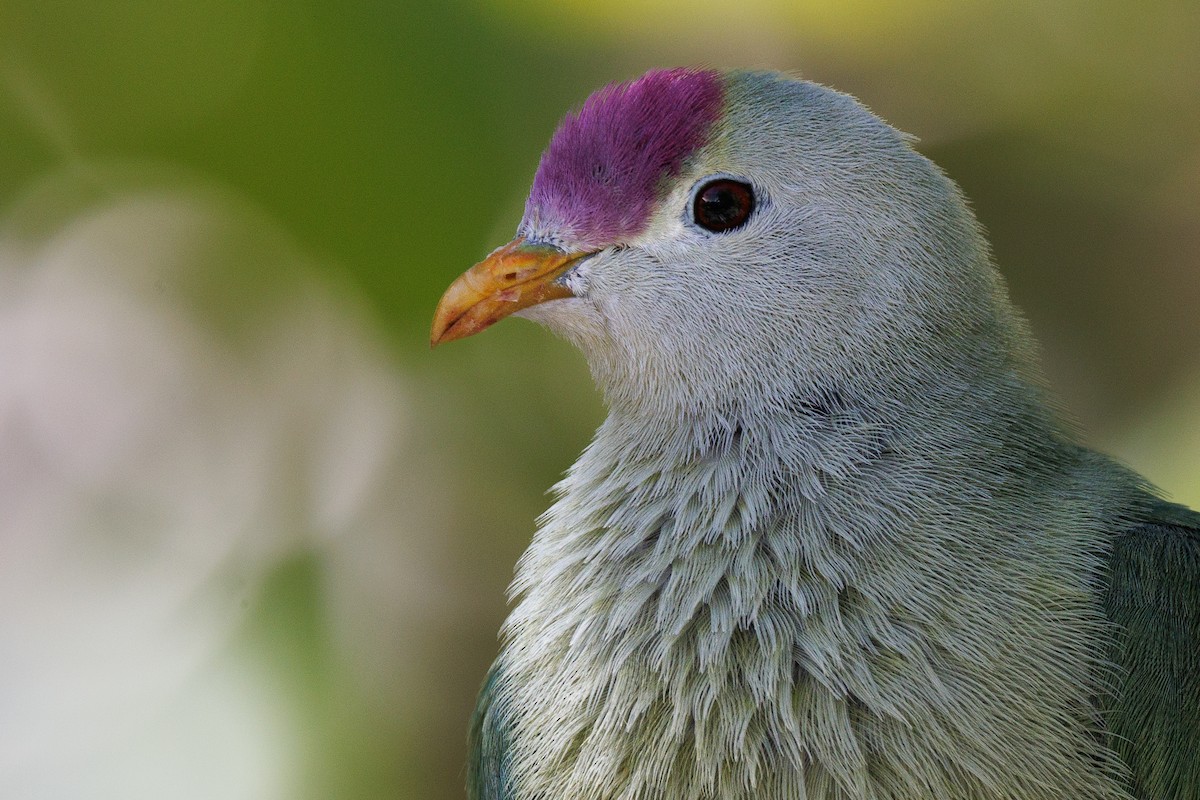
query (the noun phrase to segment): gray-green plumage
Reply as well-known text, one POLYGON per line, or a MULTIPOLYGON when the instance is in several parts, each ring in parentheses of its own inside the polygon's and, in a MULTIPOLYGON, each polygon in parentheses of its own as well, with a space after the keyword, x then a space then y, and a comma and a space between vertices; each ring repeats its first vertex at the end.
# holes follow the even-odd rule
MULTIPOLYGON (((647 218, 611 242, 558 223, 544 181, 520 233, 563 249, 596 252, 561 278, 575 295, 524 310, 583 349, 611 413, 562 483, 517 571, 501 655, 488 678, 472 728, 471 796, 477 800, 727 800, 739 798, 1010 800, 1183 800, 1200 796, 1200 516, 1157 499, 1136 475, 1076 443, 1045 402, 1025 326, 1009 302, 980 232, 956 187, 893 130, 843 94, 765 72, 720 75, 721 114, 698 148, 663 173, 647 218), (693 192, 716 175, 752 184, 759 204, 743 226, 713 235, 691 222, 693 192)), ((588 175, 620 174, 619 163, 588 175)))
POLYGON ((481 800, 510 800, 513 796, 510 775, 511 768, 509 748, 510 720, 503 703, 497 696, 497 687, 502 679, 503 665, 498 661, 490 670, 480 694, 470 728, 470 746, 471 754, 468 766, 468 795, 481 800))
POLYGON ((1116 688, 1103 704, 1111 744, 1131 770, 1133 794, 1140 798, 1200 798, 1200 515, 1189 510, 1164 504, 1157 507, 1144 524, 1123 533, 1115 538, 1103 589, 1105 611, 1114 625, 1112 660, 1120 669, 1116 688))

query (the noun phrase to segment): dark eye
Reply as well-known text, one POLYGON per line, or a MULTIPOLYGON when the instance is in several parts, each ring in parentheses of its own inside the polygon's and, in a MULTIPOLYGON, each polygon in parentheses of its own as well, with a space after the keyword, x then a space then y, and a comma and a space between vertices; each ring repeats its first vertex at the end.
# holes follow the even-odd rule
POLYGON ((755 202, 752 187, 745 183, 730 179, 716 179, 702 186, 696 194, 693 209, 694 220, 701 227, 713 232, 724 232, 740 227, 746 222, 754 208, 755 202))

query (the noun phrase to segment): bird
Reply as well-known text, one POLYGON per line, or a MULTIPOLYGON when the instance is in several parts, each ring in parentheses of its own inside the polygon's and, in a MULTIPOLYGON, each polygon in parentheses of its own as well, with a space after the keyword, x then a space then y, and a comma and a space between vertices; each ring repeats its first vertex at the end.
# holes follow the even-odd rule
POLYGON ((581 350, 609 413, 559 484, 514 572, 511 610, 470 724, 468 790, 471 800, 796 800, 1005 799, 1178 800, 1200 798, 1200 514, 1168 501, 1140 475, 1084 445, 1049 393, 1027 323, 1013 305, 981 229, 959 188, 902 134, 848 95, 777 71, 662 68, 601 88, 563 118, 540 157, 516 238, 452 281, 434 312, 432 345, 472 336, 511 314, 534 320, 581 350))

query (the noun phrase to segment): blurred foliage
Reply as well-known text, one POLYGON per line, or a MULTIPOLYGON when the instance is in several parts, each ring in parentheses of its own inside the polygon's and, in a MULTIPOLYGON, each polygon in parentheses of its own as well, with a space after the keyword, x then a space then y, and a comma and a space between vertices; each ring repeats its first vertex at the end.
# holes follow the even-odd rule
MULTIPOLYGON (((167 408, 152 442, 194 437, 212 451, 212 478, 261 444, 243 490, 262 501, 204 570, 196 595, 219 621, 170 691, 114 694, 112 682, 80 662, 69 675, 86 693, 114 696, 107 708, 152 707, 136 726, 113 713, 113 737, 65 736, 73 718, 0 764, 0 794, 50 798, 63 789, 104 788, 97 796, 169 796, 200 774, 196 797, 461 797, 466 723, 504 613, 503 590, 553 482, 584 445, 603 412, 581 361, 566 345, 519 321, 429 355, 425 335, 436 298, 455 275, 512 234, 536 160, 558 117, 600 84, 672 63, 785 68, 852 93, 905 131, 963 187, 991 235, 997 259, 1044 345, 1049 380, 1096 444, 1115 450, 1183 500, 1200 501, 1195 437, 1200 373, 1200 47, 1200 5, 1185 1, 1012 3, 746 0, 733 8, 668 0, 284 3, 279 0, 6 1, 0 15, 0 336, 14 327, 33 286, 55 286, 52 298, 123 292, 158 321, 144 330, 176 338, 182 389, 151 382, 141 409, 167 408), (213 416, 173 417, 179 392, 205 397, 213 416), (251 725, 224 713, 221 696, 240 708, 263 706, 251 725), (173 711, 204 702, 219 710, 203 718, 173 711), (238 728, 259 743, 237 760, 238 728), (237 434, 205 433, 247 419, 237 434), (73 241, 71 270, 55 272, 73 241), (198 208, 195 225, 170 228, 198 208)), ((94 391, 75 370, 27 396, 3 354, 46 362, 61 316, 0 345, 0 435, 24 442, 17 401, 43 405, 94 391)), ((0 657, 36 628, 49 653, 62 620, 39 616, 77 575, 49 558, 44 604, 0 617, 0 657)), ((12 450, 0 459, 0 497, 55 498, 61 470, 31 466, 12 450)), ((0 708, 56 691, 55 672, 0 687, 0 708)), ((183 611, 137 635, 151 652, 193 622, 183 611)), ((136 335, 100 352, 102 365, 149 360, 136 335)), ((0 522, 0 553, 17 553, 29 528, 0 522)), ((133 469, 108 475, 113 496, 138 499, 133 469)), ((123 319, 120 303, 97 318, 89 338, 123 319)), ((8 718, 0 721, 0 746, 28 738, 8 718)), ((122 374, 111 378, 111 398, 142 390, 122 374)), ((97 566, 96 592, 109 592, 121 579, 97 566)), ((98 536, 85 515, 71 541, 98 536)))

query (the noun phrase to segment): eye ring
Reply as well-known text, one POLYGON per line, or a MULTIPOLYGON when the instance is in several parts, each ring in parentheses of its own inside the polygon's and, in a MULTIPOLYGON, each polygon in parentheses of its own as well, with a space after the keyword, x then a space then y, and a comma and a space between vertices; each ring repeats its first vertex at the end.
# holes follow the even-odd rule
POLYGON ((727 177, 719 177, 707 181, 698 188, 694 195, 692 205, 692 218, 699 227, 714 233, 721 233, 737 229, 745 224, 756 206, 754 191, 749 182, 727 177))

